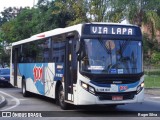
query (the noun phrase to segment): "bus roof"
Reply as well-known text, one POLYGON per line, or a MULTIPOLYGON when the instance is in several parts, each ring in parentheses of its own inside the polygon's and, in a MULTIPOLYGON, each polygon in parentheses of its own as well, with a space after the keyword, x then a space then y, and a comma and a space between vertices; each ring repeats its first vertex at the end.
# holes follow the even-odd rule
POLYGON ((107 25, 112 25, 123 26, 138 27, 135 25, 130 24, 114 23, 98 22, 94 22, 90 23, 87 23, 74 25, 69 27, 63 28, 58 28, 48 31, 44 32, 34 35, 29 38, 25 39, 15 42, 12 43, 12 46, 14 46, 29 42, 37 40, 44 38, 50 37, 52 36, 61 34, 70 32, 75 31, 76 31, 80 34, 78 35, 81 35, 82 26, 86 24, 98 24, 102 25, 100 24, 107 25))
POLYGON ((37 40, 48 37, 61 34, 69 32, 75 31, 75 30, 79 32, 80 35, 80 32, 82 24, 77 24, 79 25, 76 25, 64 28, 58 28, 48 31, 44 32, 34 35, 29 38, 22 40, 12 43, 12 46, 14 46, 29 42, 37 40))

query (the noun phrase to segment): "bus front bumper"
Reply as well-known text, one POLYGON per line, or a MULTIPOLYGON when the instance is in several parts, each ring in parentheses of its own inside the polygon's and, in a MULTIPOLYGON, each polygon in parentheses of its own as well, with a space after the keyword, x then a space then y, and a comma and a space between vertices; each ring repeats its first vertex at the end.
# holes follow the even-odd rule
MULTIPOLYGON (((108 93, 104 93, 107 95, 105 96, 106 95, 94 95, 83 89, 81 89, 78 95, 77 105, 95 105, 110 104, 120 104, 135 103, 142 103, 144 100, 144 87, 138 94, 134 94, 133 98, 128 98, 127 100, 127 98, 122 100, 118 100, 106 99, 109 97, 105 97, 108 95, 106 94, 108 93)), ((129 94, 127 95, 127 91, 125 94, 126 96, 129 96, 129 94)), ((117 96, 116 93, 115 96, 117 96)))

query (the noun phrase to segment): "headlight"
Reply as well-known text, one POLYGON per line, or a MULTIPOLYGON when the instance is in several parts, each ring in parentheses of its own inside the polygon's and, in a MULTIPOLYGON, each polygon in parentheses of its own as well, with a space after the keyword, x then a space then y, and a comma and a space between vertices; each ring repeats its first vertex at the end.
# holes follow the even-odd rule
POLYGON ((85 89, 87 90, 88 89, 88 85, 86 83, 82 82, 81 81, 81 86, 85 89))
POLYGON ((89 92, 93 94, 95 94, 95 90, 94 87, 91 86, 81 81, 81 84, 82 88, 83 88, 89 92))
POLYGON ((144 82, 142 82, 137 88, 137 94, 141 92, 140 91, 144 88, 144 82))
POLYGON ((144 87, 144 82, 142 82, 141 85, 141 87, 144 87))
POLYGON ((95 91, 93 87, 89 86, 89 92, 93 94, 95 94, 95 91))

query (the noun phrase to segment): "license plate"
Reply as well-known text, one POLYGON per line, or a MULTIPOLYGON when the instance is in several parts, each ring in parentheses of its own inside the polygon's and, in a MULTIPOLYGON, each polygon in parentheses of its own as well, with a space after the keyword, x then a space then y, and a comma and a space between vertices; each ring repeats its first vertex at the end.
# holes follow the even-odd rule
POLYGON ((117 101, 123 100, 123 96, 112 96, 112 100, 117 101))

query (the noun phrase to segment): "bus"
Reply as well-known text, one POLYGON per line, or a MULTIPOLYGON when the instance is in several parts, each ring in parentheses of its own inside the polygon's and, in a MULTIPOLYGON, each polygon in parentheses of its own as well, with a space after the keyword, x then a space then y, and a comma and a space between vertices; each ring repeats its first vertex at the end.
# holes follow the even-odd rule
POLYGON ((29 38, 12 43, 11 48, 11 63, 10 67, 11 73, 10 83, 14 86, 22 89, 23 96, 25 97, 33 93, 49 97, 55 99, 59 104, 62 109, 67 109, 69 105, 111 105, 115 106, 130 103, 139 103, 143 102, 144 96, 144 82, 142 40, 142 35, 140 27, 131 24, 109 23, 100 23, 97 22, 93 23, 85 23, 63 28, 59 28, 34 35, 29 38))

